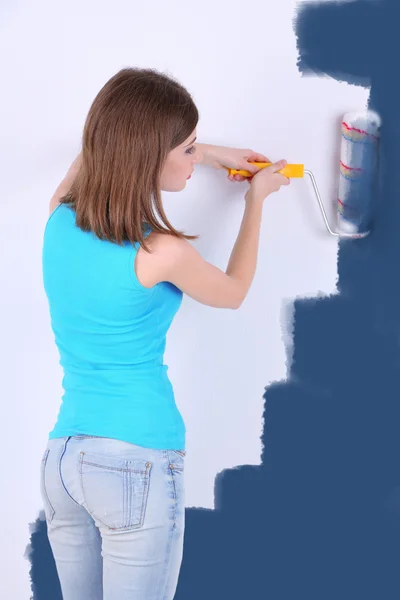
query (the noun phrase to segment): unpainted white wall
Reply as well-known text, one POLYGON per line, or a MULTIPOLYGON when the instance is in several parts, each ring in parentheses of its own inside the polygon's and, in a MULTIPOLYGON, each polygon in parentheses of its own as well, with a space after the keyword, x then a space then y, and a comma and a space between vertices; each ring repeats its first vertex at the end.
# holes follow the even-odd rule
MULTIPOLYGON (((303 162, 316 176, 326 206, 330 211, 338 177, 339 121, 345 111, 366 106, 368 91, 325 78, 302 78, 296 68, 297 54, 293 22, 296 3, 290 0, 243 5, 240 0, 206 0, 201 3, 155 0, 147 4, 128 1, 73 0, 63 3, 21 0, 1 6, 0 32, 2 77, 0 166, 1 338, 1 368, 0 391, 2 413, 0 510, 3 516, 0 552, 3 573, 0 582, 0 596, 24 600, 30 596, 29 563, 23 556, 29 537, 28 523, 35 520, 41 507, 39 488, 39 462, 61 399, 61 372, 51 330, 41 276, 41 247, 49 200, 79 149, 83 124, 92 100, 107 79, 124 66, 154 67, 178 78, 193 95, 200 111, 199 141, 240 147, 262 152, 274 160, 284 158, 291 162, 303 162)), ((337 243, 324 228, 310 184, 303 180, 293 180, 291 185, 267 199, 264 210, 258 268, 249 296, 239 311, 211 309, 186 298, 169 334, 166 358, 178 403, 187 424, 187 505, 213 508, 214 475, 225 468, 260 462, 264 386, 288 376, 284 339, 291 340, 290 303, 294 297, 336 293, 337 243)), ((225 172, 199 167, 184 192, 164 194, 168 215, 176 226, 201 235, 196 245, 206 258, 225 269, 240 225, 247 185, 228 182, 225 172)))

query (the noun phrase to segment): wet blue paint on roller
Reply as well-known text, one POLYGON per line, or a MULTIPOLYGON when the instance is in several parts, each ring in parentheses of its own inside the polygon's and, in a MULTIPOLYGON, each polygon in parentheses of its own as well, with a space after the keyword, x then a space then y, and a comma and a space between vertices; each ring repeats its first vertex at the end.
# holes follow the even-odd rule
POLYGON ((338 197, 338 229, 348 233, 364 235, 368 235, 371 229, 376 211, 376 207, 379 191, 378 183, 379 169, 379 152, 380 118, 374 111, 364 111, 349 112, 344 115, 341 126, 342 136, 339 176, 338 197))
MULTIPOLYGON (((371 84, 371 105, 382 117, 381 145, 382 185, 373 232, 363 240, 341 242, 339 257, 340 297, 295 302, 294 359, 290 382, 269 387, 266 394, 263 465, 223 471, 216 481, 217 511, 187 509, 185 552, 176 600, 398 600, 400 593, 400 408, 400 274, 400 193, 398 185, 400 138, 399 108, 400 4, 397 0, 374 2, 359 0, 355 2, 315 3, 302 7, 296 26, 300 56, 299 66, 302 72, 326 73, 338 79, 359 84, 371 84)), ((42 526, 32 544, 34 600, 58 600, 60 595, 42 526)))

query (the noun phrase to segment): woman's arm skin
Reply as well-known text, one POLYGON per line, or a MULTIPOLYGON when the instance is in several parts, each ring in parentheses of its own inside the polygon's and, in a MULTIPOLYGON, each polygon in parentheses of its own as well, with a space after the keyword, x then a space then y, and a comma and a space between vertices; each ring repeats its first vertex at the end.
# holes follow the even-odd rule
POLYGON ((238 309, 246 297, 255 274, 257 260, 262 212, 262 202, 249 202, 246 206, 242 222, 238 236, 230 257, 229 263, 225 272, 203 259, 197 250, 186 240, 163 234, 151 233, 148 237, 151 255, 139 249, 136 261, 136 274, 140 282, 146 287, 151 287, 162 281, 169 281, 195 300, 203 304, 217 308, 238 309))
POLYGON ((264 169, 253 177, 249 188, 245 196, 245 208, 240 229, 225 272, 205 260, 187 240, 165 234, 151 233, 148 237, 150 253, 146 253, 141 247, 137 253, 135 268, 138 279, 146 287, 152 287, 161 281, 168 281, 199 302, 212 307, 236 309, 240 307, 247 295, 255 274, 258 255, 263 203, 266 197, 279 190, 281 186, 289 184, 289 179, 278 172, 285 166, 286 161, 280 161, 264 169))

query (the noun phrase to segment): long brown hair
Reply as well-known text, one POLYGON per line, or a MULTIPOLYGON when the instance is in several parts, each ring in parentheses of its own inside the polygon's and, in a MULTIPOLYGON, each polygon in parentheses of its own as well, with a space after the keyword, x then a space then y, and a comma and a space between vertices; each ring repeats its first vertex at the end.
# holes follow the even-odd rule
POLYGON ((137 242, 147 251, 144 235, 144 224, 148 225, 156 232, 171 234, 179 238, 194 239, 199 236, 187 235, 175 229, 168 220, 162 205, 160 185, 161 172, 169 152, 184 142, 196 128, 200 116, 190 94, 180 83, 153 69, 125 68, 114 75, 103 87, 94 100, 88 113, 83 132, 81 165, 77 175, 67 195, 62 198, 61 202, 72 206, 76 213, 76 223, 82 230, 94 232, 99 238, 120 244, 125 241, 137 242))

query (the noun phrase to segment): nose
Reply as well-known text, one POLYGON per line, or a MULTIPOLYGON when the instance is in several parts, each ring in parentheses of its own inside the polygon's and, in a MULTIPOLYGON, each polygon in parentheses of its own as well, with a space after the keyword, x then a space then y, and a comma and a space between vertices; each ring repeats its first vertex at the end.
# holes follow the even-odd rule
POLYGON ((203 153, 199 151, 197 151, 195 155, 194 163, 200 163, 203 159, 203 153))

